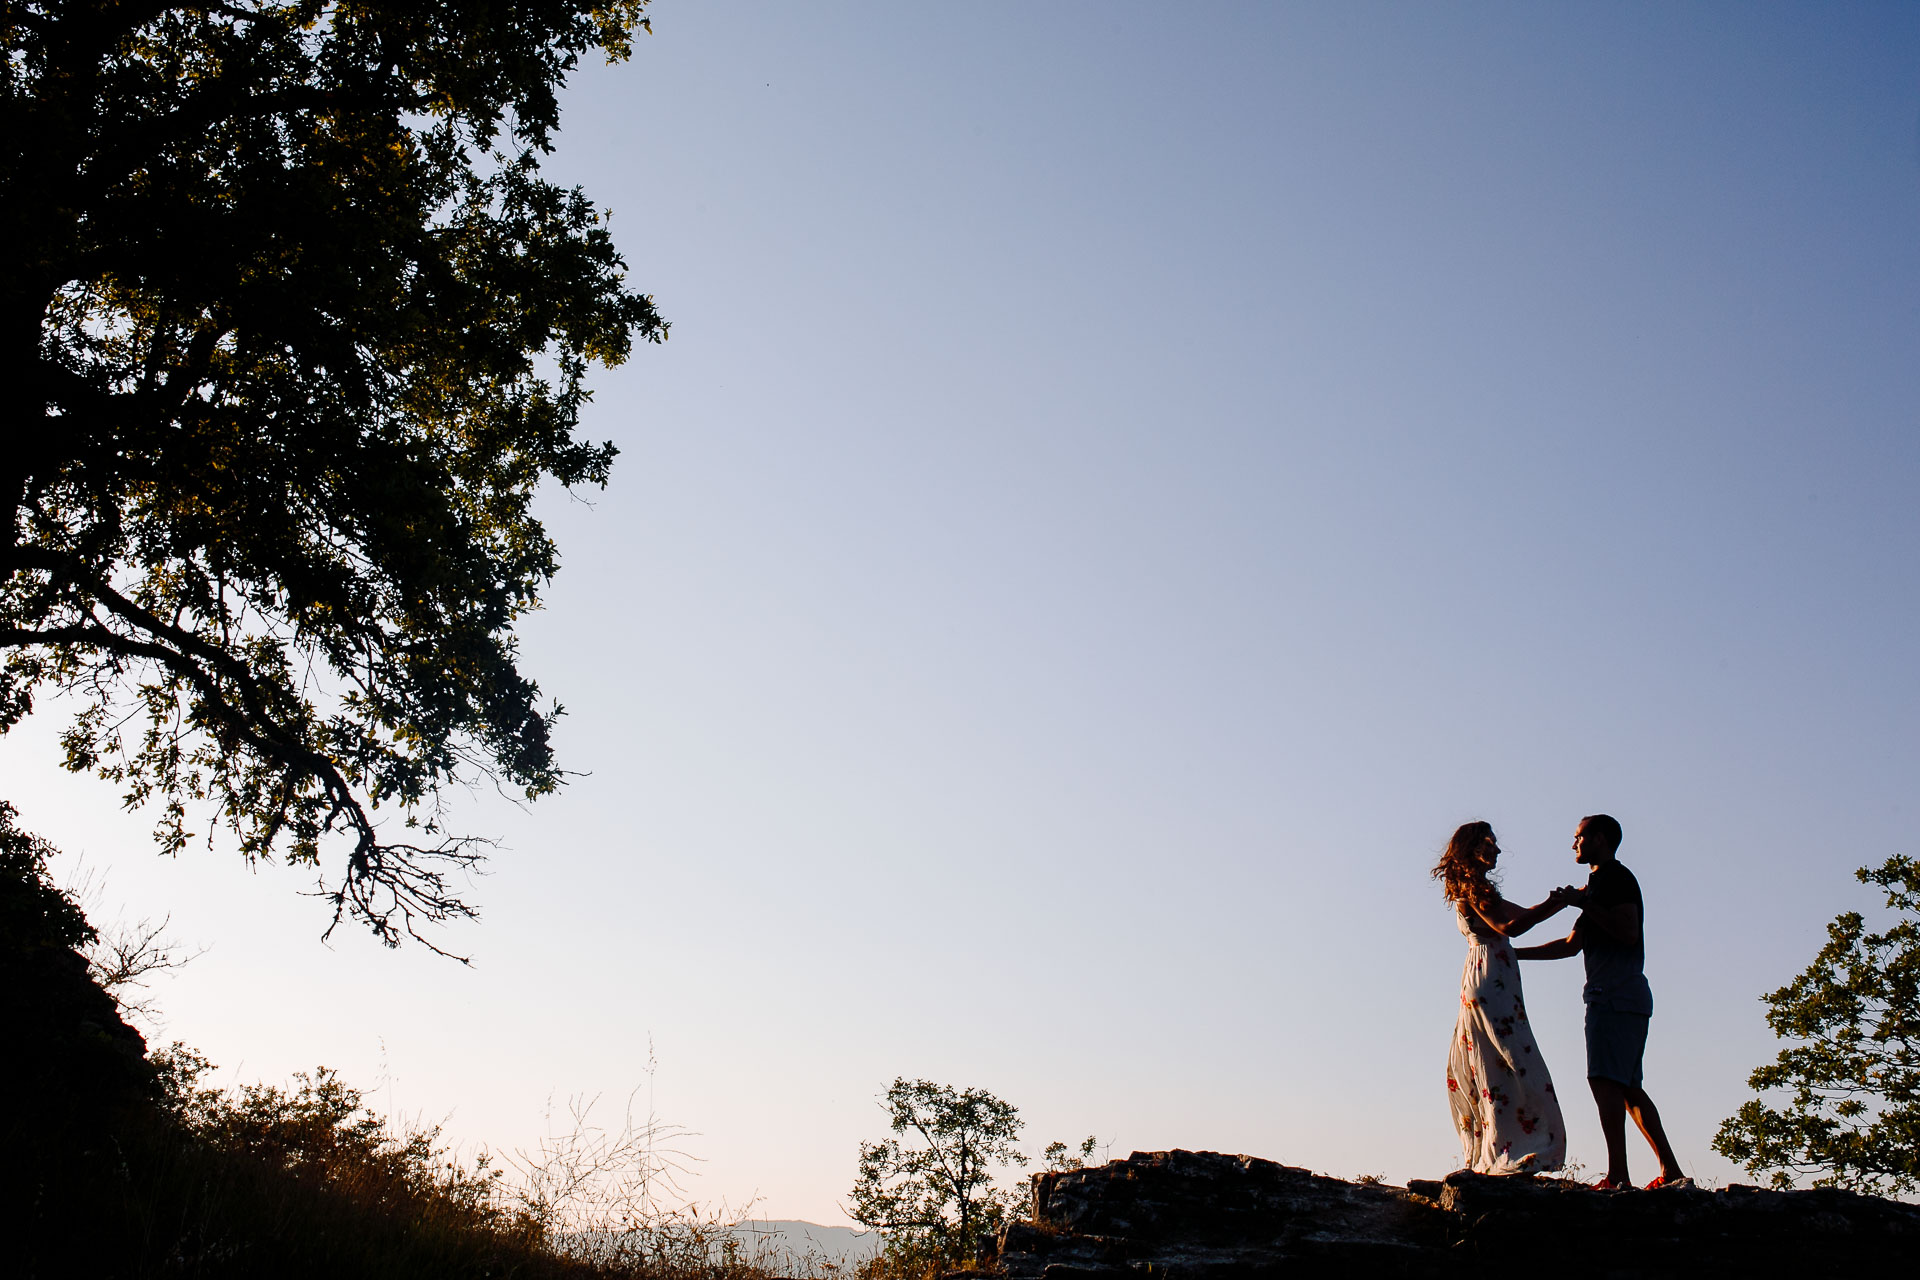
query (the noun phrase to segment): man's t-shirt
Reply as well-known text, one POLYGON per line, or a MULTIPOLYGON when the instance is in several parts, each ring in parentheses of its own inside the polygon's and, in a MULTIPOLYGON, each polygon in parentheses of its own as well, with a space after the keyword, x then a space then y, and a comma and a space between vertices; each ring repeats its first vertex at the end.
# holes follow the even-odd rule
POLYGON ((1587 979, 1583 993, 1585 1002, 1620 1012, 1650 1015, 1652 1011, 1651 992, 1644 975, 1644 904, 1640 888, 1633 874, 1616 860, 1597 865, 1590 874, 1585 907, 1576 925, 1582 947, 1587 979), (1642 927, 1639 941, 1624 944, 1589 922, 1589 914, 1626 904, 1641 908, 1642 927))

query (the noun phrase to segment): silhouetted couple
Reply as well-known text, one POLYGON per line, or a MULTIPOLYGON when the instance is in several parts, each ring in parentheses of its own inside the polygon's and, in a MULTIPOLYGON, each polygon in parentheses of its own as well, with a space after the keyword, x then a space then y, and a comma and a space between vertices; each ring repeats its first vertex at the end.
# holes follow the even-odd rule
POLYGON ((1608 1170, 1597 1189, 1629 1189, 1624 1120, 1629 1113, 1659 1158, 1661 1173, 1648 1187, 1687 1185, 1651 1100, 1642 1087, 1642 1061, 1653 1004, 1644 972, 1643 901, 1636 877, 1616 858, 1623 831, 1614 817, 1595 814, 1579 821, 1573 843, 1576 861, 1591 867, 1587 886, 1557 888, 1539 905, 1525 909, 1501 897, 1490 878, 1501 852, 1491 826, 1481 821, 1457 829, 1433 871, 1455 909, 1459 929, 1469 939, 1458 1020, 1448 1060, 1449 1100, 1469 1170, 1489 1174, 1530 1174, 1559 1170, 1565 1163, 1566 1135, 1558 1100, 1525 1013, 1518 960, 1584 956, 1587 1072, 1608 1148, 1608 1170), (1570 906, 1582 908, 1574 928, 1564 940, 1516 950, 1508 941, 1570 906))

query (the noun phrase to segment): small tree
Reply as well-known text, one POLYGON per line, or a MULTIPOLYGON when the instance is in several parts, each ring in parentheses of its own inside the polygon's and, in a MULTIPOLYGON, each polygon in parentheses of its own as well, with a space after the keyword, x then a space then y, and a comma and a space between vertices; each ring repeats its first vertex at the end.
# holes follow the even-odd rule
POLYGON ((1753 1172, 1770 1169, 1775 1187, 1791 1186, 1796 1174, 1818 1174, 1814 1184, 1898 1194, 1920 1187, 1920 862, 1898 855, 1877 869, 1859 869, 1857 879, 1885 889, 1888 906, 1903 916, 1884 932, 1868 933, 1860 912, 1845 912, 1828 926, 1828 941, 1809 968, 1788 985, 1764 997, 1768 1023, 1781 1038, 1799 1042, 1781 1050, 1775 1062, 1753 1072, 1748 1083, 1757 1091, 1790 1090, 1792 1095, 1779 1110, 1752 1099, 1722 1125, 1712 1145, 1753 1172))
POLYGON ((1064 1142, 1056 1141, 1049 1144, 1043 1152, 1043 1169, 1047 1172, 1066 1172, 1084 1168, 1097 1146, 1096 1136, 1090 1135, 1075 1149, 1070 1149, 1064 1142))
POLYGON ((997 1228, 1015 1208, 1017 1196, 994 1182, 1000 1167, 1026 1165, 1027 1159, 1015 1146, 1023 1124, 1016 1108, 981 1089, 959 1090, 924 1080, 897 1078, 884 1096, 893 1138, 859 1145, 859 1176, 852 1191, 850 1215, 863 1226, 883 1232, 888 1258, 909 1268, 962 1264, 973 1257, 982 1235, 997 1228))

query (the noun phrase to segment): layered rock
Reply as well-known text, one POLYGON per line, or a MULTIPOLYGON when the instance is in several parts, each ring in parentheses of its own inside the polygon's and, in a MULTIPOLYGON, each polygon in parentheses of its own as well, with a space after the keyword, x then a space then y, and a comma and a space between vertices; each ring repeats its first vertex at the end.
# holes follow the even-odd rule
POLYGON ((1903 1273, 1920 1255, 1920 1207, 1836 1190, 1775 1192, 1749 1187, 1603 1192, 1557 1179, 1491 1178, 1465 1174, 1403 1187, 1343 1181, 1253 1157, 1178 1150, 1136 1154, 1100 1167, 1035 1176, 1033 1220, 1009 1225, 1001 1237, 1001 1267, 1016 1280, 1121 1280, 1304 1276, 1463 1277, 1503 1269, 1549 1272, 1560 1278, 1626 1280, 1708 1275, 1836 1275, 1871 1266, 1903 1273))

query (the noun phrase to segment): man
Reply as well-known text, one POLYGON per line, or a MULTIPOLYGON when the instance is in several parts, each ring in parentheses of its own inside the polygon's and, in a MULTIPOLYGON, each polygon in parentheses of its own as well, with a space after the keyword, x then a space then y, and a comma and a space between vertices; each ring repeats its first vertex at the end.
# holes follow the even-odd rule
POLYGON ((1597 1189, 1631 1189, 1625 1143, 1625 1118, 1629 1113, 1657 1156, 1662 1170, 1647 1187, 1690 1186, 1667 1139, 1656 1107, 1642 1087, 1642 1060, 1652 1009, 1652 996, 1644 974, 1643 898, 1635 876, 1616 858, 1623 833, 1618 820, 1603 814, 1581 819, 1572 845, 1577 861, 1592 867, 1586 888, 1572 891, 1583 910, 1567 939, 1515 950, 1518 958, 1548 960, 1583 954, 1586 972, 1584 993, 1589 1084, 1597 1105, 1608 1151, 1608 1170, 1597 1189))

